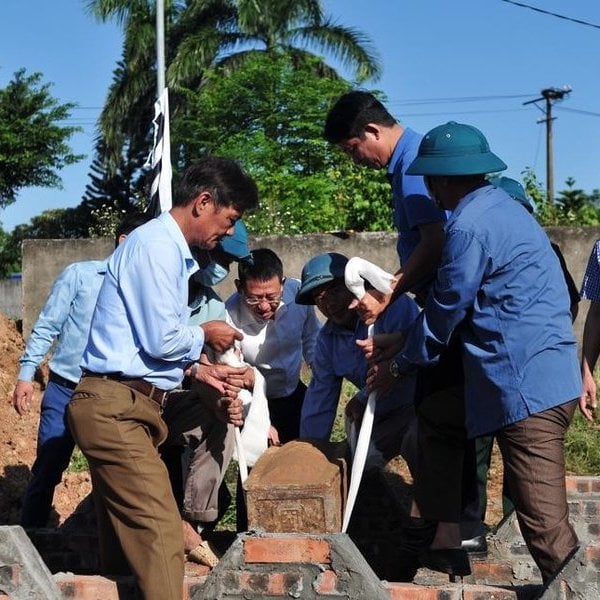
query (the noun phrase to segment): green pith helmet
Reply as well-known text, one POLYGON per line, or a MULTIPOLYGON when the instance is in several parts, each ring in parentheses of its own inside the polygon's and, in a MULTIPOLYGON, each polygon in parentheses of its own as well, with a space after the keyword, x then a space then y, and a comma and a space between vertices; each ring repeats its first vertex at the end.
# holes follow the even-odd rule
POLYGON ((405 173, 411 175, 438 176, 471 175, 493 173, 504 170, 508 167, 501 159, 491 152, 488 142, 482 132, 473 126, 452 121, 434 128, 425 135, 420 144, 417 156, 405 173))
POLYGON ((317 255, 310 259, 303 267, 301 277, 301 285, 298 291, 295 299, 296 303, 306 305, 313 305, 314 302, 312 294, 315 289, 324 284, 339 278, 344 278, 345 267, 348 261, 347 257, 339 253, 331 252, 317 255))
POLYGON ((489 179, 490 183, 494 186, 504 190, 506 192, 515 200, 521 204, 531 213, 535 211, 533 203, 527 195, 522 185, 517 181, 511 178, 506 177, 494 177, 489 179))

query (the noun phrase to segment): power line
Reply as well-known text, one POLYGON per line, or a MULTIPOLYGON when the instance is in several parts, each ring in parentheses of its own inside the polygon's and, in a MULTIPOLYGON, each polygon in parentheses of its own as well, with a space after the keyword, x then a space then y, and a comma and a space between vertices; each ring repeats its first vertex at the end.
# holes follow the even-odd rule
POLYGON ((529 97, 533 94, 512 94, 510 95, 482 96, 456 97, 440 98, 414 99, 402 101, 390 101, 386 102, 386 105, 391 106, 406 106, 418 104, 428 104, 449 103, 472 102, 492 100, 515 99, 529 97))
POLYGON ((565 20, 579 24, 595 28, 600 29, 600 25, 596 24, 586 21, 569 17, 562 15, 549 11, 535 7, 513 0, 500 0, 520 7, 529 9, 533 11, 552 16, 565 20))

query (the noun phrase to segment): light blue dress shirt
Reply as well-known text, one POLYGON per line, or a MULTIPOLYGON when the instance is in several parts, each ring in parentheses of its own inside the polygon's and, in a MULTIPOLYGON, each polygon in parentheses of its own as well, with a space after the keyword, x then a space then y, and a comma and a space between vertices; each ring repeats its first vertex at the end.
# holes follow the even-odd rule
MULTIPOLYGON (((356 340, 368 338, 368 327, 360 320, 354 332, 333 323, 327 320, 318 336, 312 375, 303 404, 300 427, 300 437, 305 438, 329 439, 335 418, 343 380, 346 379, 360 389, 360 398, 363 403, 368 399, 365 388, 368 366, 363 352, 356 343, 356 340)), ((414 321, 418 313, 418 308, 415 302, 407 296, 401 294, 377 320, 374 328, 376 333, 387 333, 406 330, 414 321)), ((384 414, 395 408, 412 404, 414 400, 415 386, 415 378, 411 376, 405 378, 388 394, 376 400, 376 415, 384 414)))
POLYGON ((90 325, 97 297, 105 275, 107 260, 77 262, 68 266, 55 281, 47 300, 33 328, 20 361, 19 380, 32 381, 36 370, 56 340, 49 366, 51 371, 76 384, 81 376, 80 362, 87 340, 90 325))
POLYGON ((104 282, 100 291, 90 330, 90 335, 82 360, 82 368, 93 372, 117 374, 131 378, 142 378, 159 388, 168 390, 176 387, 182 381, 184 368, 199 358, 204 341, 203 329, 188 324, 190 313, 188 306, 188 278, 199 268, 180 229, 170 214, 166 212, 132 232, 110 257, 104 282))
POLYGON ((494 432, 505 426, 578 397, 581 389, 581 380, 565 282, 559 262, 546 234, 531 215, 503 191, 487 185, 467 195, 459 204, 446 224, 446 240, 438 274, 425 308, 409 331, 403 351, 397 357, 402 370, 409 370, 412 365, 428 365, 434 363, 456 329, 462 343, 465 372, 466 423, 469 436, 474 437, 494 432))
POLYGON ((406 175, 406 171, 411 163, 417 156, 419 145, 423 136, 406 127, 394 150, 388 166, 388 177, 391 181, 394 207, 393 218, 394 224, 399 234, 397 245, 397 251, 402 265, 406 262, 421 239, 418 226, 435 222, 445 222, 446 214, 440 210, 429 196, 422 176, 406 175))

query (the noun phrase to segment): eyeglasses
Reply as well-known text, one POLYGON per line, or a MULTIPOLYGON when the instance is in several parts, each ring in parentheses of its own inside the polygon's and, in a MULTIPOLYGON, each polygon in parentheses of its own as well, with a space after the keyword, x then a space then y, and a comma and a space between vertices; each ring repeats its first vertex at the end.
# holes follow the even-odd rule
POLYGON ((278 306, 281 301, 282 294, 264 296, 264 297, 247 296, 242 293, 243 301, 249 306, 257 306, 263 303, 267 303, 272 306, 278 306))

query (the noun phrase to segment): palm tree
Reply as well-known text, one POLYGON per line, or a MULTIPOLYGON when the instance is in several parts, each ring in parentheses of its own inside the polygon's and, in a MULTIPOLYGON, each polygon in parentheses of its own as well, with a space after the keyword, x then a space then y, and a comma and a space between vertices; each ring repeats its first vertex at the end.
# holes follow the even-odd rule
MULTIPOLYGON (((171 118, 176 118, 179 111, 185 110, 186 91, 199 89, 204 71, 212 66, 226 74, 240 67, 248 57, 258 52, 285 52, 296 65, 306 64, 308 57, 316 67, 316 76, 338 78, 339 74, 320 53, 328 55, 342 67, 351 70, 357 83, 378 78, 380 74, 378 58, 368 39, 357 30, 341 26, 324 17, 320 0, 165 0, 167 81, 171 91, 171 118)), ((115 169, 127 148, 128 154, 136 154, 140 147, 150 148, 152 107, 155 90, 155 0, 88 0, 88 8, 100 21, 115 20, 124 28, 123 57, 116 70, 100 120, 99 126, 105 162, 109 169, 115 169)))

